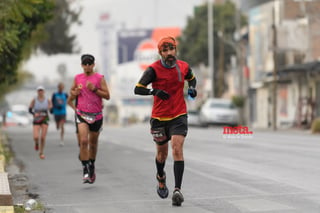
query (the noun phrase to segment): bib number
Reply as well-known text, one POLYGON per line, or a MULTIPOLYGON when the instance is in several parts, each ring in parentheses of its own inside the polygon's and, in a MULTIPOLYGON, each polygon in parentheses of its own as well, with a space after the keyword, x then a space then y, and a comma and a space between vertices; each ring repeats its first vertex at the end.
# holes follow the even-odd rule
POLYGON ((40 123, 44 122, 47 117, 47 113, 43 112, 40 112, 42 113, 37 113, 39 114, 35 115, 34 119, 34 123, 40 123))
POLYGON ((167 140, 167 136, 165 132, 165 128, 161 127, 159 128, 155 128, 151 129, 151 133, 153 137, 153 139, 155 142, 159 143, 163 142, 167 140))

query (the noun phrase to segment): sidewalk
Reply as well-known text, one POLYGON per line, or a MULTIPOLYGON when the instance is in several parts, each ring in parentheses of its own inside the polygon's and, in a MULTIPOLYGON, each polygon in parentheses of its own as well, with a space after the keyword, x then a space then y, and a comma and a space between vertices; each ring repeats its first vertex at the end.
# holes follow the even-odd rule
POLYGON ((290 128, 279 128, 276 130, 271 129, 273 128, 256 128, 250 129, 257 132, 270 132, 282 134, 287 134, 289 133, 301 135, 319 135, 317 134, 313 134, 311 130, 312 129, 293 128, 294 127, 290 128))
POLYGON ((14 213, 13 201, 8 179, 8 173, 5 171, 6 161, 4 153, 4 147, 7 143, 7 142, 6 138, 1 129, 0 130, 0 212, 3 213, 14 213))

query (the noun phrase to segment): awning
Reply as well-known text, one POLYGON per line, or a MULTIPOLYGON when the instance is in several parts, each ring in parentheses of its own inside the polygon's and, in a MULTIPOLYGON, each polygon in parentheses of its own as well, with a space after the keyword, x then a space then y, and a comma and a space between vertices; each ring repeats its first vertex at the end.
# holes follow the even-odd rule
MULTIPOLYGON (((312 61, 314 62, 309 62, 301 64, 297 64, 288 66, 278 69, 277 74, 280 77, 284 76, 290 73, 315 73, 319 72, 320 74, 320 62, 318 61, 312 61)), ((269 77, 273 75, 273 71, 266 73, 266 77, 269 77)))

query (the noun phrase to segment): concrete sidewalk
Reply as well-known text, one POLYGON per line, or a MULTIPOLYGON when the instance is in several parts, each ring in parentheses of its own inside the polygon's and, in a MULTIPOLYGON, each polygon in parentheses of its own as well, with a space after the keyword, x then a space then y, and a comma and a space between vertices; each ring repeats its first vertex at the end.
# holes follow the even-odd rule
POLYGON ((5 170, 6 161, 4 153, 4 147, 7 143, 7 141, 6 137, 0 128, 0 212, 3 213, 14 213, 13 201, 12 196, 10 189, 8 177, 8 173, 5 170))

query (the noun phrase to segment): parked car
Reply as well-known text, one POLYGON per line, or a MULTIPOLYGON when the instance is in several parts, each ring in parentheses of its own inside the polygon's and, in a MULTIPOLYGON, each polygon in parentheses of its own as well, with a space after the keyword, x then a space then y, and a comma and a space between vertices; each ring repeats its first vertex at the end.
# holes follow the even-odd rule
POLYGON ((32 117, 28 111, 28 107, 26 105, 22 105, 18 104, 20 105, 13 105, 9 111, 7 112, 6 121, 7 125, 14 125, 25 126, 30 124, 32 120, 32 117))
POLYGON ((199 115, 199 111, 195 110, 189 110, 188 113, 188 125, 191 126, 201 126, 199 115))
POLYGON ((205 101, 200 110, 199 119, 202 126, 207 126, 211 124, 216 125, 222 125, 237 126, 239 122, 239 117, 238 110, 234 105, 230 99, 210 98, 205 101))

